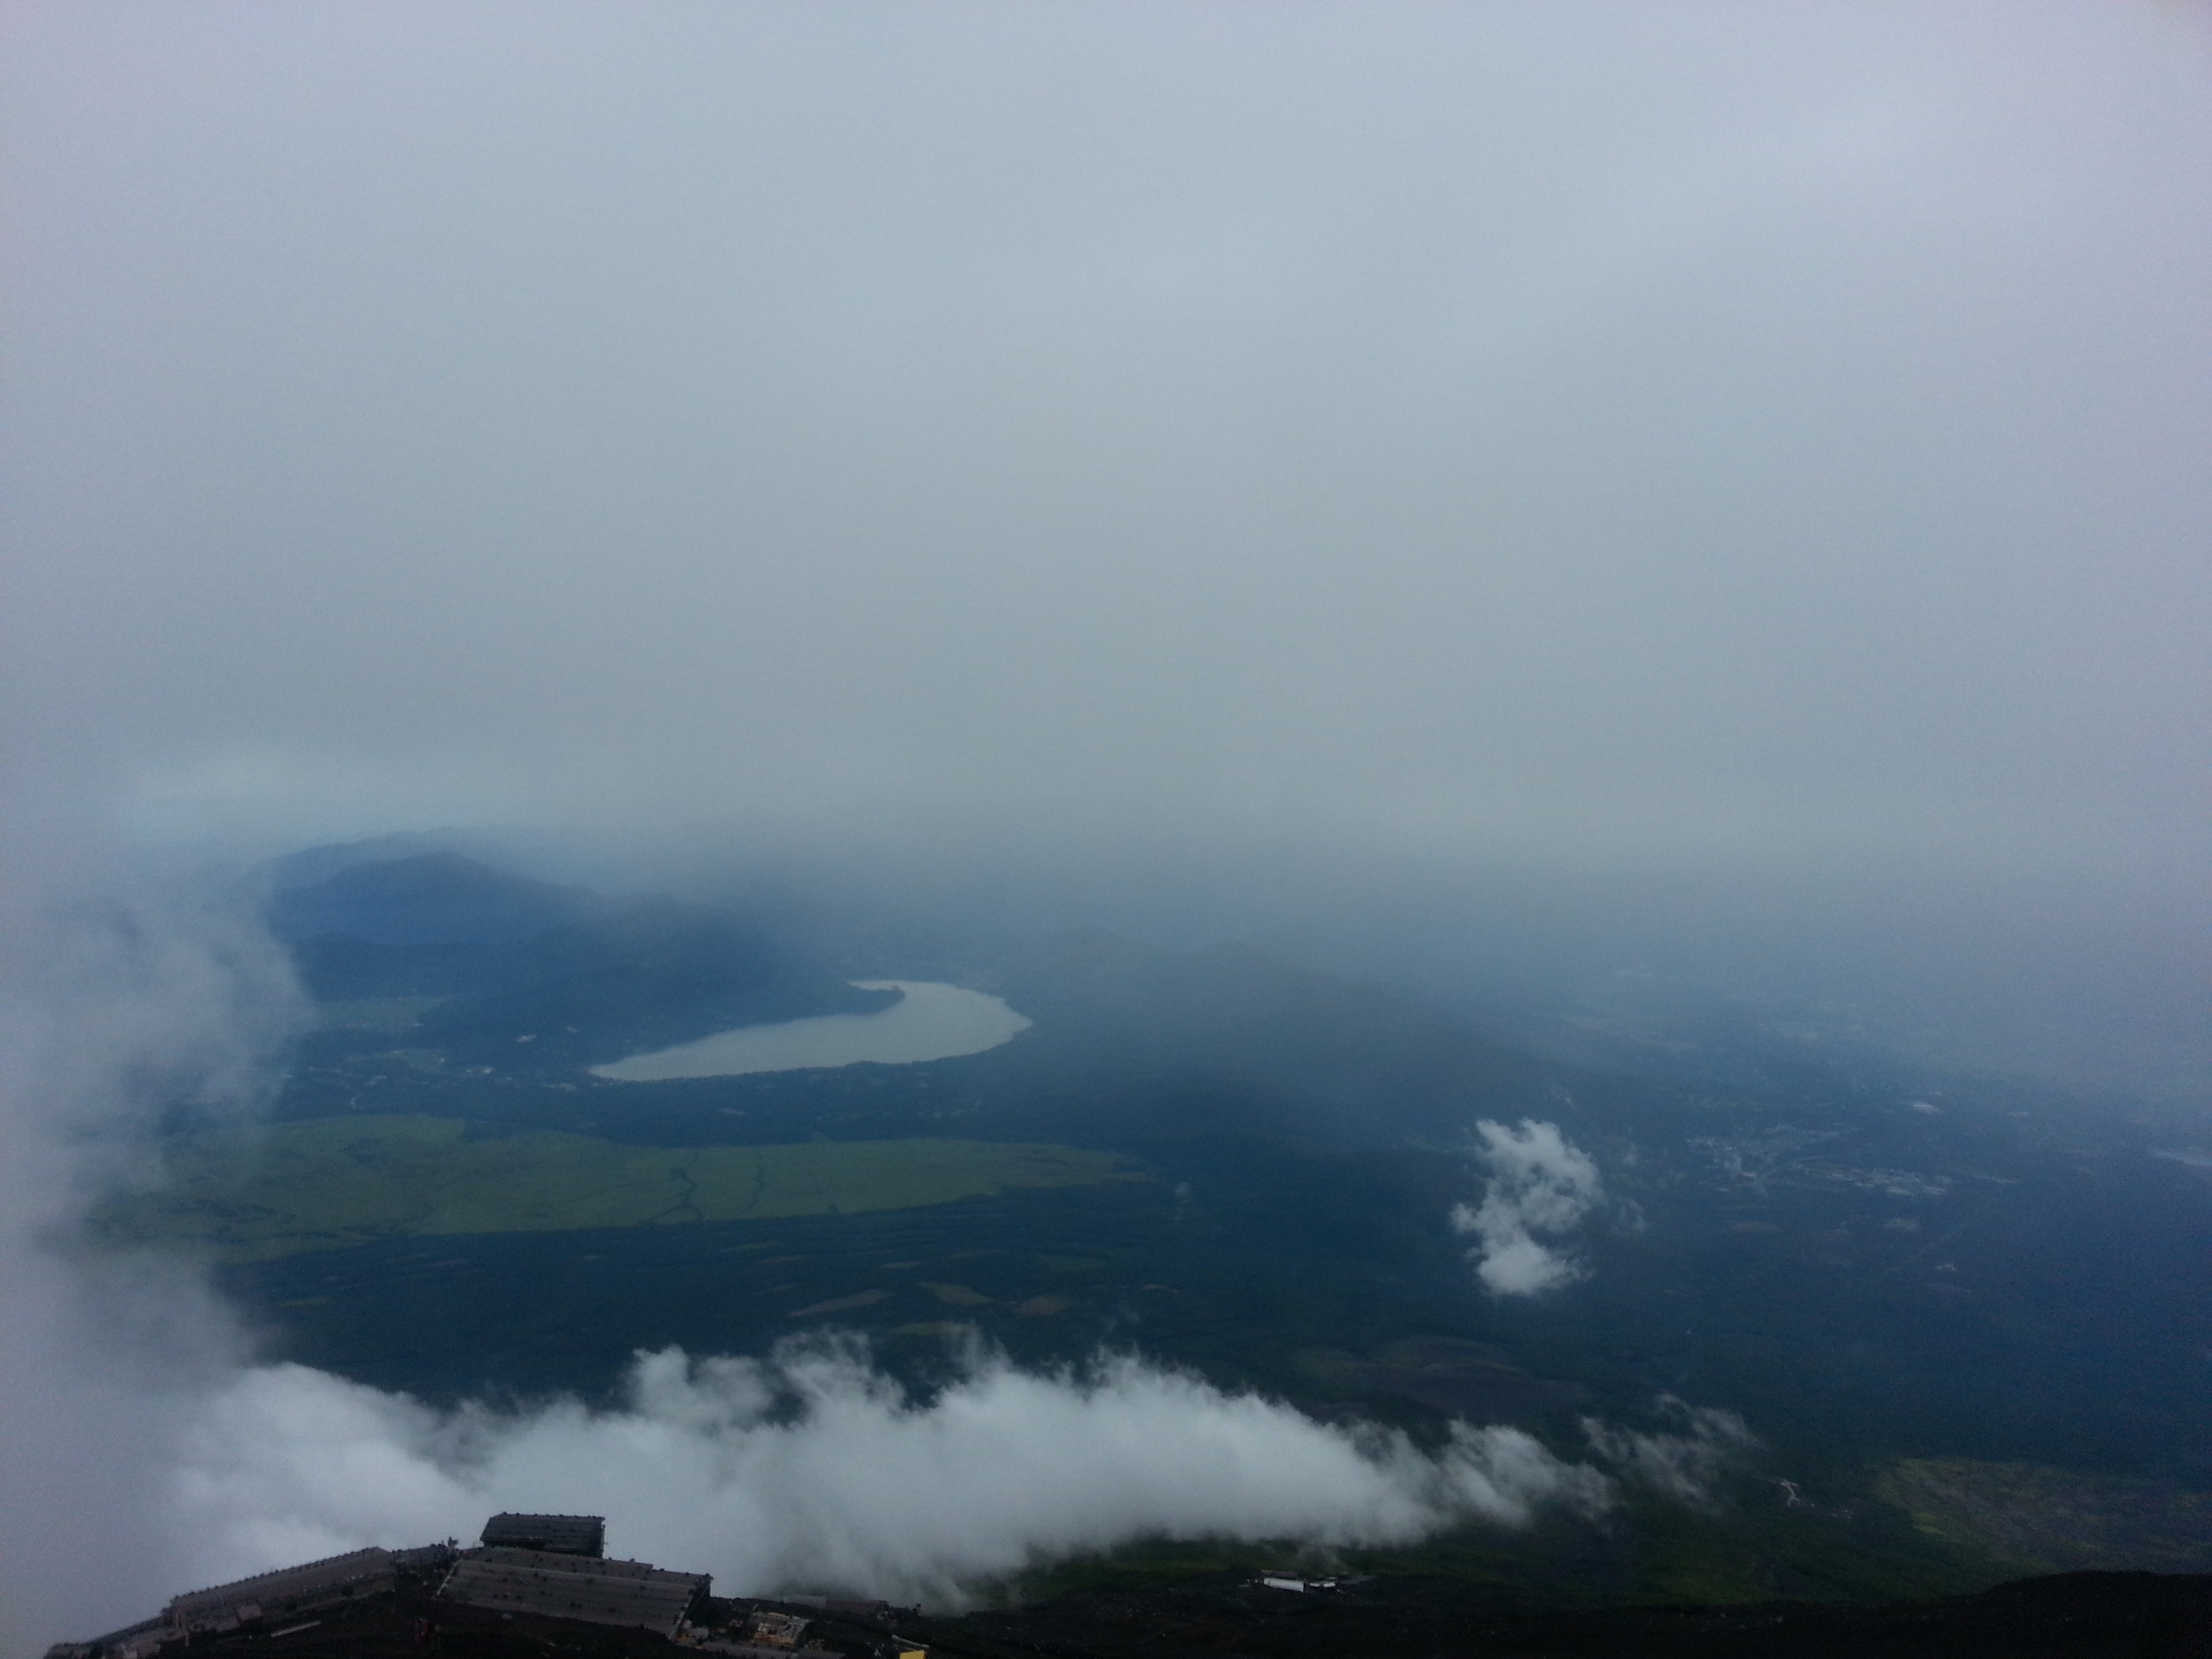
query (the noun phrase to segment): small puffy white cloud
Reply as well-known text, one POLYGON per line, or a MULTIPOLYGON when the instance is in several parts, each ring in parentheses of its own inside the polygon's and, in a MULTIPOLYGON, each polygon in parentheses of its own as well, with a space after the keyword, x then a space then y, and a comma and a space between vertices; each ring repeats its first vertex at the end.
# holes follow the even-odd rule
POLYGON ((694 1358, 674 1348, 639 1357, 618 1408, 597 1412, 568 1400, 511 1414, 471 1405, 448 1413, 295 1364, 248 1369, 210 1399, 183 1441, 173 1492, 173 1519, 197 1540, 198 1576, 208 1583, 370 1542, 398 1545, 471 1534, 496 1509, 605 1513, 619 1552, 713 1574, 728 1594, 810 1588, 955 1603, 973 1586, 1032 1565, 1149 1536, 1290 1540, 1338 1547, 1407 1543, 1468 1520, 1521 1526, 1545 1506, 1594 1515, 1611 1502, 1612 1481, 1591 1466, 1565 1462, 1520 1430, 1455 1424, 1443 1446, 1426 1452, 1395 1430, 1317 1424, 1282 1402, 1219 1390, 1194 1376, 1131 1358, 1102 1359, 1085 1373, 1033 1373, 978 1350, 949 1388, 918 1402, 874 1367, 857 1340, 788 1342, 769 1359, 694 1358))
POLYGON ((1556 1124, 1525 1120, 1516 1128, 1484 1120, 1476 1125, 1491 1179, 1480 1206, 1455 1205, 1449 1216, 1454 1231, 1479 1241, 1468 1255, 1484 1286, 1496 1296, 1535 1296, 1568 1285, 1586 1275, 1580 1262, 1543 1241, 1571 1233, 1602 1197, 1602 1182, 1594 1161, 1568 1141, 1556 1124))

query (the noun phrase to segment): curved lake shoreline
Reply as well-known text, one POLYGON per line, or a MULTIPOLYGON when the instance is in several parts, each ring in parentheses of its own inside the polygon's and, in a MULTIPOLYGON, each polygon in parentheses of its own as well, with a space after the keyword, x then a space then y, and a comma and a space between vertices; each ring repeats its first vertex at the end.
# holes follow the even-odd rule
POLYGON ((852 981, 862 989, 896 989, 901 1000, 877 1012, 830 1015, 735 1029, 592 1068, 593 1075, 615 1081, 661 1081, 840 1066, 860 1063, 905 1064, 957 1057, 998 1047, 1033 1024, 997 997, 945 983, 926 981, 852 981))

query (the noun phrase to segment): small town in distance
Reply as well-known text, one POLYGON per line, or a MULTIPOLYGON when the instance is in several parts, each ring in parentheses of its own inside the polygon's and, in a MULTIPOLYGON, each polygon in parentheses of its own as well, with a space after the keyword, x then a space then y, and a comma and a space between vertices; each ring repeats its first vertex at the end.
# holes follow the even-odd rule
POLYGON ((898 1634, 897 1624, 919 1613, 881 1601, 803 1596, 781 1600, 726 1600, 712 1596, 710 1576, 605 1557, 604 1517, 504 1513, 492 1516, 472 1549, 452 1540, 408 1549, 364 1548, 174 1596, 159 1615, 88 1641, 54 1644, 46 1659, 151 1659, 158 1654, 276 1647, 317 1653, 387 1651, 398 1638, 418 1649, 641 1656, 668 1645, 743 1659, 930 1659, 927 1648, 898 1634), (601 1641, 579 1641, 578 1626, 599 1626, 601 1641))

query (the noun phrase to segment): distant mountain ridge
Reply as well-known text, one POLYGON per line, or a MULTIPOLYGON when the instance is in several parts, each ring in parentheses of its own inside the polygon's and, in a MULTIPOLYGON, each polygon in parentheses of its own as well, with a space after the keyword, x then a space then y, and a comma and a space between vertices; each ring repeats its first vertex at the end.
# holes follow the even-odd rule
POLYGON ((270 930, 289 945, 304 984, 322 1002, 417 1000, 436 1002, 419 1015, 424 1034, 462 1059, 513 1058, 516 1043, 534 1042, 538 1063, 587 1065, 740 1026, 831 1013, 872 1012, 896 1001, 896 992, 863 991, 803 958, 765 930, 722 910, 665 899, 617 899, 506 872, 454 852, 440 850, 349 865, 307 884, 277 888, 266 905, 270 930))
POLYGON ((457 853, 441 850, 352 864, 312 882, 279 887, 269 902, 266 914, 273 933, 288 942, 336 934, 389 945, 513 943, 587 916, 609 902, 584 889, 559 886, 503 872, 457 853))

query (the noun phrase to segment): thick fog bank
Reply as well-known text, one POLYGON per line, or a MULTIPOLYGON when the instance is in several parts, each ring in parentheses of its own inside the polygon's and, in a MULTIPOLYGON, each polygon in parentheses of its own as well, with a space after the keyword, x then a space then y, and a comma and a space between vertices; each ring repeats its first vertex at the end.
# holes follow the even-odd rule
POLYGON ((128 863, 99 859, 95 842, 32 848, 18 842, 0 923, 0 1469, 10 1493, 0 1547, 0 1609, 10 1655, 122 1623, 131 1595, 190 1571, 194 1546, 189 1529, 163 1522, 177 1439, 245 1358, 250 1346, 192 1261, 87 1254, 75 1230, 84 1209, 106 1192, 160 1181, 156 1133, 175 1121, 251 1121, 273 1086, 277 1045, 297 1027, 303 1005, 283 955, 228 881, 187 883, 135 878, 128 863))
POLYGON ((1054 830, 1009 838, 979 823, 971 845, 883 834, 866 822, 842 823, 802 842, 756 822, 684 830, 477 830, 363 844, 361 854, 452 844, 521 868, 623 891, 669 891, 741 908, 860 971, 945 970, 967 944, 1097 927, 1171 949, 1252 941, 1323 971, 1413 991, 1468 1018, 1532 1034, 1547 1018, 1615 1013, 1680 1030, 1785 1027, 1820 1043, 1888 1053, 1914 1064, 2045 1083, 2091 1103, 2212 1108, 2212 1024, 2204 1018, 2202 988, 2212 979, 2212 884, 2185 883, 2172 871, 2004 866, 2000 861, 1840 857, 1811 862, 1748 848, 1735 858, 1511 860, 1319 843, 1287 824, 1237 839, 1054 830))
POLYGON ((153 835, 275 831, 296 842, 428 823, 751 821, 832 838, 854 828, 939 845, 1091 830, 1233 848, 1281 831, 1378 853, 1560 869, 1906 866, 2148 874, 2179 893, 2200 875, 2212 349, 2200 299, 2212 269, 2212 88, 2200 19, 2154 4, 1615 5, 624 8, 317 8, 20 5, 6 23, 14 365, 4 398, 12 740, 153 835))
POLYGON ((782 848, 886 854, 954 909, 1088 917, 1152 937, 1274 933, 1361 971, 1462 991, 1631 971, 1981 1019, 1994 1033, 2171 1028, 2205 888, 2203 640, 2212 629, 2212 40, 2188 8, 2146 4, 1160 4, 793 10, 769 5, 386 8, 23 4, 2 24, 14 362, 0 405, 11 579, 0 702, 16 800, 62 796, 141 841, 302 842, 447 823, 575 824, 622 840, 714 825, 726 868, 782 848))

